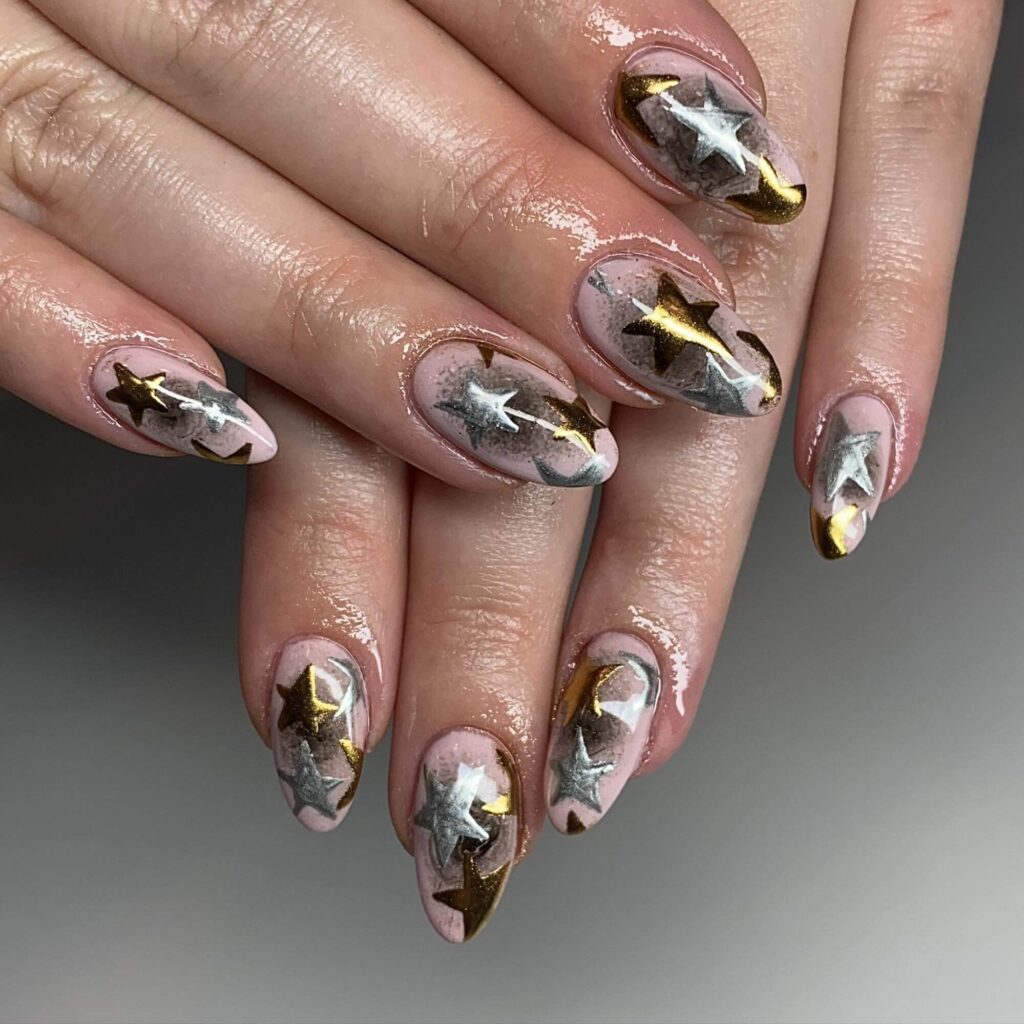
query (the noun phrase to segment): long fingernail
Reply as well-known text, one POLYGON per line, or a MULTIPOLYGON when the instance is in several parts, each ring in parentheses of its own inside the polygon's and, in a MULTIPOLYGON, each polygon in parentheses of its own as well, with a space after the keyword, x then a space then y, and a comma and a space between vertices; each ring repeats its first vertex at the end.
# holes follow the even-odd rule
POLYGON ((811 524, 813 538, 819 552, 827 559, 836 559, 846 556, 858 546, 879 505, 886 485, 893 441, 893 421, 887 406, 880 400, 868 395, 856 395, 842 399, 833 409, 818 445, 813 474, 811 501, 811 524))
POLYGON ((128 346, 108 351, 94 368, 92 382, 97 397, 112 414, 150 439, 174 449, 219 463, 241 465, 265 462, 277 452, 277 442, 269 426, 249 405, 223 385, 186 362, 158 349, 144 346, 128 346))
POLYGON ((593 266, 582 279, 577 298, 578 323, 589 342, 611 363, 652 392, 689 403, 710 413, 735 416, 756 416, 775 408, 781 397, 781 376, 771 353, 737 313, 688 276, 651 257, 630 255, 607 257, 593 266))
POLYGON ((414 851, 420 892, 428 918, 442 937, 454 943, 471 940, 489 919, 503 891, 517 852, 519 804, 518 776, 511 754, 490 735, 473 729, 455 729, 440 736, 428 748, 421 761, 413 815, 414 851))
POLYGON ((369 728, 369 711, 362 674, 355 659, 345 647, 324 638, 316 637, 293 640, 281 652, 274 680, 270 707, 273 756, 282 791, 297 820, 311 831, 328 831, 342 822, 354 798, 360 778, 369 728))
POLYGON ((612 475, 618 460, 618 449, 609 429, 590 409, 585 400, 552 375, 522 359, 468 340, 438 343, 423 356, 415 369, 413 383, 415 398, 423 416, 441 434, 484 463, 520 479, 557 486, 582 487, 597 485, 612 475))
POLYGON ((608 631, 593 638, 583 652, 556 709, 549 749, 546 779, 549 818, 559 831, 569 834, 580 834, 602 818, 636 770, 646 748, 660 687, 658 661, 649 646, 634 635, 608 631))
POLYGON ((797 216, 805 204, 806 190, 801 173, 791 153, 760 112, 729 79, 698 60, 674 49, 647 49, 627 63, 616 84, 615 110, 625 138, 639 158, 680 188, 729 211, 763 223, 783 224, 797 216))

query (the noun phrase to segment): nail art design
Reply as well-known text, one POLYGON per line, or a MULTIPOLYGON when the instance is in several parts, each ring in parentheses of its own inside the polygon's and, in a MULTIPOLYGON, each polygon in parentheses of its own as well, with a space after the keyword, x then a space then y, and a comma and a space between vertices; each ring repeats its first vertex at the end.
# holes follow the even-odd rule
POLYGON ((892 447, 893 423, 887 405, 872 396, 858 395, 842 399, 833 409, 819 445, 812 484, 811 511, 812 536, 819 551, 826 559, 838 559, 852 552, 861 541, 878 507, 886 484, 892 447))
POLYGON ((783 224, 797 216, 806 202, 806 188, 794 157, 755 106, 723 75, 694 58, 672 49, 651 49, 634 58, 620 75, 616 87, 615 110, 625 135, 637 155, 679 187, 729 211, 763 223, 783 224))
POLYGON ((413 838, 418 880, 424 907, 433 927, 449 942, 463 942, 473 938, 486 923, 502 893, 517 851, 519 802, 517 774, 510 753, 489 735, 473 729, 457 729, 444 734, 433 742, 422 759, 413 816, 413 838))
POLYGON ((652 392, 691 404, 710 413, 733 416, 756 416, 772 410, 781 399, 781 376, 771 353, 738 314, 689 277, 648 256, 611 256, 593 266, 581 283, 577 299, 578 323, 589 342, 611 363, 652 392))
POLYGON ((566 834, 579 834, 593 825, 604 815, 638 767, 646 747, 660 688, 660 676, 657 659, 648 645, 632 634, 608 632, 596 636, 586 647, 562 695, 556 712, 549 749, 546 782, 549 816, 555 827, 566 834))
POLYGON ((185 362, 158 349, 131 345, 110 351, 98 363, 93 374, 93 387, 102 404, 122 422, 129 423, 143 435, 168 447, 222 464, 243 465, 267 461, 277 452, 277 443, 273 433, 264 420, 238 396, 185 362))
POLYGON ((270 704, 272 748, 282 792, 299 822, 312 831, 327 831, 340 824, 354 798, 360 777, 369 728, 369 712, 362 675, 355 659, 344 647, 322 637, 294 640, 281 653, 275 675, 270 704))
POLYGON ((617 446, 607 426, 593 414, 585 400, 553 376, 522 359, 474 342, 446 342, 429 349, 416 367, 413 383, 415 398, 423 415, 437 431, 488 465, 521 479, 563 487, 591 487, 606 480, 613 472, 618 458, 617 446))

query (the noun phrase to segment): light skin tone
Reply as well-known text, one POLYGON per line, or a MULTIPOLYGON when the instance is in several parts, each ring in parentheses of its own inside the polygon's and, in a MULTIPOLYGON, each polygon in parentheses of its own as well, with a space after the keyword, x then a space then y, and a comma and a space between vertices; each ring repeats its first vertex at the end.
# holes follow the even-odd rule
MULTIPOLYGON (((592 827, 630 774, 663 764, 687 734, 712 661, 779 419, 716 416, 649 386, 672 376, 635 366, 583 333, 577 300, 596 261, 639 254, 667 269, 691 303, 717 302, 712 325, 727 341, 732 379, 754 366, 723 320, 732 301, 771 352, 787 387, 805 330, 809 340, 797 414, 796 468, 812 495, 815 541, 829 558, 852 551, 879 503, 905 483, 921 443, 937 367, 973 145, 998 23, 998 5, 848 0, 770 7, 752 0, 629 2, 576 7, 542 2, 455 4, 284 4, 269 22, 228 6, 43 1, 0 0, 0 96, 8 142, 0 159, 0 229, 3 245, 0 384, 109 442, 154 455, 201 446, 227 457, 252 433, 252 453, 274 454, 256 413, 226 424, 184 414, 168 427, 151 408, 136 425, 118 387, 171 405, 181 397, 120 380, 108 355, 134 345, 175 356, 193 404, 224 378, 209 341, 258 369, 247 396, 276 433, 277 457, 252 471, 242 615, 242 688, 253 723, 273 746, 286 799, 308 827, 330 827, 348 812, 361 760, 394 718, 390 802, 398 836, 419 857, 427 914, 447 939, 471 938, 506 879, 503 862, 526 852, 547 811, 563 832, 592 827), (415 368, 429 347, 453 338, 523 357, 568 390, 578 378, 600 417, 609 413, 621 456, 607 486, 581 587, 562 630, 589 490, 528 484, 530 461, 508 462, 424 408, 415 368), (721 188, 675 216, 661 205, 684 199, 642 126, 621 121, 615 83, 641 51, 656 46, 702 58, 729 108, 754 116, 770 93, 770 124, 805 171, 807 206, 791 224, 759 225, 730 203, 729 162, 718 154, 721 188), (449 858, 422 810, 432 785, 455 789, 461 756, 480 795, 466 812, 491 838, 462 837, 449 858), (298 682, 307 662, 324 670, 304 706, 298 682), (361 688, 366 700, 341 723, 338 707, 361 688), (299 772, 305 755, 320 769, 322 792, 299 772), (321 60, 285 59, 314 39, 321 60)), ((639 109, 660 132, 660 104, 701 105, 682 84, 639 109)), ((613 441, 604 440, 605 470, 614 469, 613 441)))

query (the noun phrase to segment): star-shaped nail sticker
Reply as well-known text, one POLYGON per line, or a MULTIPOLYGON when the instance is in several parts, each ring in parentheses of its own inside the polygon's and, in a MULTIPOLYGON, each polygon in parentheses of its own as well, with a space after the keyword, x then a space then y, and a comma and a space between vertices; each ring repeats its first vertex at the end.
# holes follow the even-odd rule
POLYGON ((471 445, 475 448, 487 432, 495 429, 514 433, 519 431, 519 426, 509 415, 506 409, 508 402, 519 392, 515 390, 500 392, 489 391, 471 378, 465 382, 462 395, 458 399, 442 401, 436 404, 436 408, 450 412, 464 421, 471 445))
POLYGON ((552 436, 554 440, 565 439, 592 455, 596 453, 595 433, 607 426, 595 416, 582 396, 578 396, 571 403, 555 396, 545 396, 545 401, 559 416, 562 422, 553 432, 552 436))
POLYGON ((294 802, 292 810, 296 817, 304 807, 311 807, 319 813, 331 819, 336 818, 336 810, 331 804, 327 794, 336 787, 342 784, 343 780, 320 775, 313 757, 309 743, 304 739, 300 746, 299 755, 294 774, 278 771, 279 778, 287 784, 292 791, 294 802))
POLYGON ((800 213, 806 201, 807 191, 805 184, 788 184, 783 181, 768 158, 762 156, 758 161, 759 176, 757 189, 753 192, 732 195, 724 198, 727 203, 761 223, 778 225, 790 222, 800 213))
POLYGON ((318 696, 316 686, 316 667, 312 664, 308 664, 290 687, 279 685, 276 690, 284 702, 279 715, 277 725, 280 732, 292 726, 297 726, 299 732, 310 737, 318 737, 322 726, 339 714, 341 708, 338 704, 323 700, 318 696))
POLYGON ((762 383, 759 373, 741 374, 736 377, 730 377, 711 353, 706 353, 706 374, 703 386, 698 389, 687 389, 681 395, 707 410, 722 415, 746 416, 750 413, 745 401, 746 397, 754 387, 762 383))
POLYGON ((824 473, 826 500, 831 501, 848 482, 853 484, 869 497, 874 496, 875 488, 866 460, 873 451, 880 435, 878 431, 851 433, 847 421, 840 412, 834 415, 825 449, 824 473))
POLYGON ((633 298, 633 303, 644 315, 638 320, 627 324, 623 329, 624 334, 651 337, 654 341, 654 357, 656 373, 663 376, 687 345, 696 344, 730 361, 733 357, 721 338, 710 324, 710 318, 720 306, 717 302, 709 301, 688 302, 671 276, 663 271, 658 278, 657 305, 652 308, 633 298))
POLYGON ((197 412, 203 415, 210 430, 214 434, 219 433, 228 422, 243 424, 249 423, 249 418, 238 406, 240 398, 232 392, 219 390, 212 387, 205 381, 201 381, 196 385, 194 397, 182 397, 177 400, 179 409, 186 412, 197 412))
POLYGON ((574 800, 600 814, 603 810, 599 796, 599 785, 602 776, 613 770, 614 766, 613 762, 596 762, 592 760, 586 747, 582 730, 578 725, 575 730, 573 747, 563 759, 551 762, 557 777, 556 787, 551 801, 553 806, 567 799, 574 800))
POLYGON ((605 478, 607 467, 607 461, 604 456, 596 455, 583 464, 579 469, 572 473, 564 474, 555 469, 548 463, 539 457, 534 457, 534 464, 543 482, 549 486, 570 487, 592 487, 601 484, 605 478))
POLYGON ((506 864, 489 873, 481 875, 472 854, 464 852, 462 861, 463 871, 463 884, 461 888, 441 891, 433 894, 434 900, 461 913, 463 918, 463 941, 467 941, 474 937, 488 918, 504 886, 511 864, 506 864))
POLYGON ((646 100, 680 84, 680 78, 670 75, 631 75, 623 73, 619 77, 616 93, 616 108, 620 118, 651 145, 657 146, 659 143, 637 108, 646 100))
POLYGON ((750 151, 737 139, 737 132, 752 118, 752 113, 728 109, 709 77, 705 76, 705 89, 701 107, 687 107, 670 94, 665 94, 662 99, 666 107, 678 121, 697 134, 697 143, 692 158, 695 164, 700 165, 713 154, 720 154, 742 175, 746 170, 746 156, 750 151))
POLYGON ((139 377, 123 364, 117 361, 113 366, 118 382, 118 386, 105 392, 107 399, 128 408, 134 426, 140 426, 143 419, 143 413, 147 410, 165 413, 170 410, 160 393, 162 384, 166 377, 166 373, 162 372, 146 377, 139 377))
POLYGON ((482 765, 472 768, 460 762, 457 771, 456 780, 448 786, 428 769, 424 769, 425 796, 423 805, 414 818, 414 824, 430 832, 438 863, 442 868, 446 865, 460 838, 474 839, 483 842, 489 838, 488 832, 472 817, 471 808, 485 775, 485 769, 482 765))

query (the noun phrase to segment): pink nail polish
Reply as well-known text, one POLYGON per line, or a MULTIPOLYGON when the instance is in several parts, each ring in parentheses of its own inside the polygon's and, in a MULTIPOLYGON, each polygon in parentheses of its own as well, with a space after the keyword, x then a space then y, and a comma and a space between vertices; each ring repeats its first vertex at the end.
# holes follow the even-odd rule
POLYGON ((219 382, 182 360, 158 349, 144 346, 126 346, 107 352, 93 370, 92 384, 99 401, 116 417, 150 439, 182 452, 200 456, 214 462, 240 465, 260 463, 271 459, 277 451, 277 442, 269 426, 249 405, 219 382))
POLYGON ((519 803, 518 775, 510 753, 487 733, 472 729, 456 729, 440 735, 426 750, 420 765, 413 817, 414 852, 421 897, 428 917, 439 934, 450 942, 466 942, 475 936, 490 917, 504 889, 517 852, 519 803))
POLYGON ((829 560, 845 557, 859 545, 879 505, 886 486, 893 442, 893 421, 887 406, 878 399, 868 395, 855 395, 840 400, 833 409, 818 444, 813 475, 811 499, 811 524, 814 541, 821 555, 829 560))
POLYGON ((639 765, 647 744, 660 689, 660 676, 657 659, 650 647, 636 636, 619 632, 605 632, 593 638, 584 650, 556 709, 549 748, 546 782, 549 818, 560 832, 578 835, 601 820, 639 765))
POLYGON ((589 343, 622 372, 652 392, 687 403, 716 415, 756 416, 774 409, 781 397, 781 375, 770 352, 739 315, 688 276, 654 258, 636 255, 606 257, 593 266, 582 279, 577 297, 578 323, 589 343))
POLYGON ((282 650, 276 669, 270 703, 272 748, 281 790, 298 821, 312 831, 325 832, 341 824, 357 791, 369 729, 369 711, 362 674, 356 661, 345 647, 324 638, 312 637, 294 640, 282 650))
POLYGON ((612 474, 619 458, 616 444, 607 426, 592 413, 584 399, 552 375, 522 359, 471 341, 449 341, 434 346, 420 359, 413 376, 413 392, 420 411, 434 429, 480 461, 519 479, 557 486, 582 487, 600 484, 612 474))
POLYGON ((615 111, 624 137, 636 155, 678 187, 731 212, 763 223, 784 224, 798 215, 807 200, 801 172, 788 148, 760 112, 728 78, 700 61, 677 50, 654 48, 642 52, 627 63, 616 84, 615 111))

